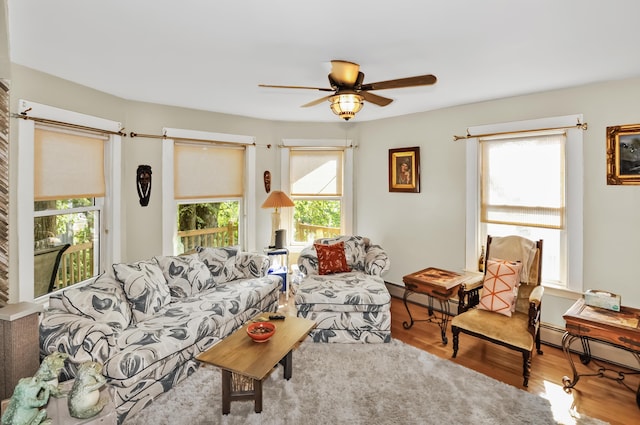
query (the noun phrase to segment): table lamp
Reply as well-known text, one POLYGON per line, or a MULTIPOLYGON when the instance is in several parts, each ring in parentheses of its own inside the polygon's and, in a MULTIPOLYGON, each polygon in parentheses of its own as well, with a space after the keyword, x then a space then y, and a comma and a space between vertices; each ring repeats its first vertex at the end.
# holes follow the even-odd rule
POLYGON ((279 230, 280 226, 280 214, 279 209, 283 207, 295 207, 294 203, 284 192, 280 191, 272 191, 262 205, 262 208, 274 208, 274 212, 272 214, 272 228, 270 248, 271 247, 275 246, 276 230, 279 230))

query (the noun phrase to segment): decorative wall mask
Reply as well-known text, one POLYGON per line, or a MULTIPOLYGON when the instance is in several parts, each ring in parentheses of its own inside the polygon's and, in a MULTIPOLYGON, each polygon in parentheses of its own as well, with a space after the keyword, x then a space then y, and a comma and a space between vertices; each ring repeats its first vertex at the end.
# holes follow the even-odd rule
POLYGON ((136 182, 137 190, 141 206, 147 206, 149 203, 151 191, 151 177, 152 173, 151 166, 147 165, 139 165, 137 169, 137 173, 136 182))
POLYGON ((271 174, 269 171, 265 171, 263 176, 265 189, 266 193, 269 193, 271 189, 271 174))

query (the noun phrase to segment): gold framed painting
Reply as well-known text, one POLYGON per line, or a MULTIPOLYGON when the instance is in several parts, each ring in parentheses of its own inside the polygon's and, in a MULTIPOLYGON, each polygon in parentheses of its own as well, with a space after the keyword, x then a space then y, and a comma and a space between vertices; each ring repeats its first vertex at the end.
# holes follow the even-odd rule
POLYGON ((640 185, 640 124, 633 124, 607 127, 607 185, 640 185))
POLYGON ((389 192, 401 192, 420 193, 420 152, 419 147, 404 148, 389 149, 389 192))

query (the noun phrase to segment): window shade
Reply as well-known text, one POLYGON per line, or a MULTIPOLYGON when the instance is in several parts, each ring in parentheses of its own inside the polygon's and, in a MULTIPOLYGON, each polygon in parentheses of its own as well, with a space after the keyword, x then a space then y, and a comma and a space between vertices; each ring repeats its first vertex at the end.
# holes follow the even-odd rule
POLYGON ((316 196, 320 195, 333 196, 342 196, 342 177, 343 151, 339 150, 291 150, 290 157, 291 196, 316 196))
POLYGON ((244 156, 244 147, 224 147, 211 144, 198 142, 199 143, 176 143, 174 147, 174 195, 176 199, 221 198, 239 197, 243 196, 244 156))
POLYGON ((522 137, 507 137, 480 140, 481 148, 481 221, 488 223, 520 225, 558 229, 564 228, 565 208, 565 163, 564 152, 566 135, 562 133, 529 135, 522 137))
POLYGON ((47 200, 105 196, 104 155, 104 145, 105 137, 58 131, 46 128, 36 128, 34 142, 34 197, 36 201, 47 200))

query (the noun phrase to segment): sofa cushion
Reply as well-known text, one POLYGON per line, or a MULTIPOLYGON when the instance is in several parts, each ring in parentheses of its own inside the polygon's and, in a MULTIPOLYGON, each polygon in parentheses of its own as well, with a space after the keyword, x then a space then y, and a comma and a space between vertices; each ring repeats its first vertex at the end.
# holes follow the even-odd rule
POLYGON ((171 301, 171 296, 167 283, 159 266, 155 260, 149 260, 126 264, 122 263, 112 265, 116 276, 123 284, 124 293, 132 306, 132 311, 134 319, 139 322, 154 316, 160 309, 171 301))
POLYGON ((229 282, 238 278, 242 277, 236 269, 236 258, 239 251, 239 247, 203 247, 197 246, 196 250, 199 257, 207 266, 216 284, 229 282))
POLYGON ((520 277, 520 272, 522 267, 522 263, 503 260, 499 260, 489 259, 487 263, 483 286, 480 293, 480 301, 477 308, 484 310, 493 311, 510 317, 515 309, 515 303, 520 277))
POLYGON ((366 274, 362 272, 351 272, 328 275, 311 275, 306 277, 299 286, 295 295, 295 305, 299 311, 365 312, 390 311, 391 297, 382 278, 366 274))
MULTIPOLYGON (((123 331, 118 337, 116 343, 119 351, 105 362, 104 375, 110 378, 120 380, 126 380, 144 372, 175 353, 191 346, 212 334, 214 329, 214 323, 209 317, 208 312, 195 309, 191 305, 178 302, 174 302, 162 308, 155 316, 134 325, 123 331)), ((120 385, 133 384, 135 381, 125 382, 120 385)))
POLYGON ((155 259, 160 267, 167 282, 171 295, 177 298, 182 298, 204 290, 212 288, 215 284, 213 277, 205 263, 200 260, 197 254, 191 254, 180 256, 157 256, 155 259))
POLYGON ((347 264, 345 255, 344 242, 340 242, 330 245, 318 244, 314 244, 318 259, 318 273, 321 275, 344 272, 350 272, 351 270, 347 264))
POLYGON ((99 322, 108 324, 115 329, 121 330, 127 328, 131 322, 132 312, 124 294, 121 283, 114 277, 113 273, 104 273, 89 284, 77 287, 72 287, 60 292, 50 300, 50 308, 63 309, 70 313, 84 316, 99 322))

